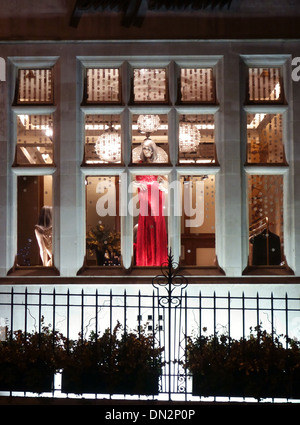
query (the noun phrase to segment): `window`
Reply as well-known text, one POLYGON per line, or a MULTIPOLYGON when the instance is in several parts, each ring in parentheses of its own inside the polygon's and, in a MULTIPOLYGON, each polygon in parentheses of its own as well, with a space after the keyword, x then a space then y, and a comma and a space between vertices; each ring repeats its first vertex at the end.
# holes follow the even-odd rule
POLYGON ((34 61, 28 61, 24 66, 25 60, 15 61, 16 77, 16 91, 15 100, 12 108, 14 128, 12 133, 15 137, 13 171, 16 175, 16 185, 15 194, 17 201, 17 233, 16 244, 15 269, 26 268, 26 274, 30 268, 47 270, 51 269, 56 274, 54 263, 54 227, 55 223, 53 209, 53 174, 55 170, 54 155, 54 141, 55 137, 54 122, 55 109, 54 102, 54 63, 50 60, 38 59, 34 61), (43 62, 43 66, 38 65, 43 62), (49 66, 44 65, 48 62, 49 66))
POLYGON ((133 250, 134 256, 133 263, 137 266, 160 266, 167 263, 168 249, 168 176, 164 175, 157 175, 148 174, 144 175, 135 175, 133 185, 136 189, 133 193, 132 205, 133 207, 132 211, 134 219, 133 236, 133 250))
POLYGON ((215 131, 214 114, 203 114, 193 115, 187 114, 189 115, 179 115, 179 164, 212 164, 217 162, 215 144, 215 131))
POLYGON ((213 68, 181 68, 180 73, 180 84, 179 101, 183 103, 215 103, 216 99, 215 94, 215 85, 214 81, 213 68))
POLYGON ((33 115, 21 114, 17 116, 17 138, 16 151, 15 164, 20 166, 29 165, 53 165, 53 118, 52 114, 43 115, 39 114, 33 115))
POLYGON ((132 163, 137 164, 146 164, 169 163, 168 132, 168 116, 165 114, 142 114, 138 115, 134 114, 132 118, 132 163))
POLYGON ((249 106, 245 106, 247 126, 246 170, 247 174, 248 196, 249 244, 249 266, 257 268, 275 267, 288 268, 284 252, 285 229, 284 222, 284 174, 288 169, 288 163, 286 157, 285 148, 287 105, 278 107, 278 103, 282 103, 284 91, 281 66, 267 66, 255 64, 255 58, 248 58, 248 68, 247 95, 246 100, 249 106))
POLYGON ((215 139, 216 115, 217 107, 206 105, 216 102, 214 68, 183 68, 181 63, 175 64, 157 62, 154 67, 150 62, 143 66, 138 62, 125 62, 109 68, 93 67, 85 59, 85 88, 82 109, 84 116, 84 155, 82 166, 86 179, 86 239, 87 243, 86 266, 105 266, 109 264, 124 264, 137 267, 157 267, 166 262, 169 250, 175 242, 179 248, 183 246, 181 260, 184 265, 201 266, 215 264, 214 198, 215 184, 214 175, 185 173, 184 167, 218 166, 215 139), (172 241, 175 223, 170 214, 170 205, 178 202, 176 196, 181 196, 179 202, 184 206, 189 199, 183 181, 190 178, 192 205, 201 198, 201 210, 203 214, 203 223, 194 218, 194 206, 186 210, 185 219, 195 224, 189 225, 182 221, 182 231, 176 228, 177 239, 172 241), (111 234, 118 235, 119 249, 102 249, 102 260, 96 259, 96 250, 92 249, 91 236, 95 237, 96 230, 106 235, 111 234), (115 105, 120 99, 116 92, 129 94, 123 98, 124 105, 115 105), (124 174, 127 182, 121 191, 120 179, 124 174), (108 214, 111 205, 116 205, 115 215, 108 214), (170 87, 176 87, 179 74, 178 93, 173 93, 170 87), (180 174, 171 173, 172 168, 181 167, 180 174), (192 256, 189 256, 189 243, 193 243, 192 256), (100 204, 104 209, 105 215, 98 209, 100 204), (204 187, 199 196, 198 186, 204 187), (122 68, 122 82, 118 72, 122 68), (87 108, 89 103, 93 103, 92 109, 87 108), (180 107, 175 103, 180 97, 180 107), (130 86, 124 85, 124 81, 130 82, 130 86), (109 95, 109 86, 114 96, 109 95), (192 111, 188 103, 193 103, 192 111), (111 260, 111 255, 118 261, 111 260))
POLYGON ((168 102, 167 70, 164 68, 134 68, 133 71, 133 103, 164 103, 168 102))
POLYGON ((121 89, 120 70, 117 68, 86 68, 85 89, 84 99, 86 104, 108 104, 121 103, 121 89))
POLYGON ((286 164, 283 139, 283 118, 282 114, 258 113, 247 113, 247 162, 254 164, 286 164))
POLYGON ((282 103, 283 99, 283 93, 281 73, 281 67, 250 67, 248 80, 249 81, 248 88, 248 101, 251 103, 282 103))
POLYGON ((181 236, 181 255, 182 265, 189 266, 216 266, 215 241, 215 175, 203 175, 201 176, 183 176, 180 180, 182 196, 181 236))
POLYGON ((57 78, 55 58, 10 58, 14 88, 10 87, 7 93, 13 93, 7 156, 11 166, 7 192, 15 213, 8 219, 7 234, 12 229, 11 245, 7 255, 11 267, 14 261, 19 268, 35 268, 32 274, 53 274, 56 265, 64 276, 109 274, 113 267, 116 274, 149 276, 156 273, 171 250, 175 261, 194 277, 204 274, 227 273, 233 276, 250 273, 285 273, 289 264, 294 268, 295 261, 294 218, 289 206, 294 205, 293 169, 289 169, 295 149, 292 145, 295 119, 291 107, 292 87, 287 78, 289 58, 273 55, 239 56, 235 53, 236 63, 227 60, 233 53, 223 56, 199 56, 192 54, 184 56, 148 56, 127 54, 127 45, 123 55, 74 57, 73 65, 67 64, 65 56, 58 59, 71 73, 62 73, 62 86, 57 78), (51 261, 44 260, 35 230, 42 207, 52 207, 53 226, 49 232, 53 242, 51 261), (256 258, 258 236, 263 235, 275 235, 278 256, 276 262, 266 247, 262 265, 256 258), (61 96, 56 96, 57 87, 61 96))
POLYGON ((53 85, 53 69, 51 68, 49 69, 19 69, 18 71, 17 88, 16 92, 17 96, 16 99, 16 103, 21 105, 24 104, 54 104, 53 85))
POLYGON ((121 143, 121 119, 120 115, 114 114, 107 115, 101 114, 87 114, 85 117, 85 143, 84 164, 120 164, 122 160, 121 143))
POLYGON ((250 265, 256 265, 278 266, 284 264, 283 233, 283 176, 279 175, 253 175, 248 177, 249 209, 249 221, 250 229, 249 233, 250 239, 250 265))
POLYGON ((17 250, 16 265, 20 267, 29 266, 43 266, 48 267, 53 266, 53 245, 52 241, 53 237, 52 202, 52 175, 38 176, 29 175, 31 176, 18 176, 17 180, 18 196, 17 243, 17 250))
POLYGON ((117 266, 121 264, 120 241, 120 224, 119 207, 118 203, 119 199, 119 176, 88 176, 85 181, 86 185, 86 228, 87 232, 86 239, 87 252, 86 261, 87 265, 108 266, 117 266))

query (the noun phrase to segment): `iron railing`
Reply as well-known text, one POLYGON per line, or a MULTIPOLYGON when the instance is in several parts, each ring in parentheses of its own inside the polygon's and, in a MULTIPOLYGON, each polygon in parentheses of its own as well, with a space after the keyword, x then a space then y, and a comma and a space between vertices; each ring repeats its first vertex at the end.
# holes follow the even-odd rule
MULTIPOLYGON (((191 378, 182 365, 188 336, 224 332, 233 338, 249 336, 249 329, 259 325, 273 335, 281 334, 300 340, 300 297, 291 296, 286 293, 282 295, 271 293, 267 295, 256 293, 236 293, 221 291, 211 291, 195 284, 187 286, 186 282, 166 274, 153 281, 153 285, 143 285, 137 289, 135 286, 87 286, 83 288, 75 285, 70 288, 57 286, 52 288, 31 286, 27 288, 16 286, 0 288, 0 338, 3 339, 7 330, 41 331, 41 323, 51 324, 52 328, 61 332, 68 338, 77 338, 79 333, 87 337, 91 331, 102 333, 106 328, 113 329, 118 321, 127 329, 140 329, 143 325, 149 333, 154 333, 157 346, 164 347, 164 358, 165 364, 160 384, 159 395, 150 397, 165 400, 194 400, 191 391, 191 378)), ((60 378, 58 373, 52 393, 47 395, 53 397, 62 397, 60 386, 60 378)))

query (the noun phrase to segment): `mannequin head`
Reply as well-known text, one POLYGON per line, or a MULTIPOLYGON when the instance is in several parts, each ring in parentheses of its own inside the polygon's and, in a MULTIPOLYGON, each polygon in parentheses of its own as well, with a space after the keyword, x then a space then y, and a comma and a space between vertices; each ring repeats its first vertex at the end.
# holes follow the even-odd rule
POLYGON ((149 138, 147 138, 143 141, 142 146, 140 157, 142 161, 143 162, 155 162, 157 158, 157 147, 155 143, 149 138))
POLYGON ((52 206, 43 206, 41 209, 38 221, 38 224, 39 226, 48 227, 52 226, 52 206))

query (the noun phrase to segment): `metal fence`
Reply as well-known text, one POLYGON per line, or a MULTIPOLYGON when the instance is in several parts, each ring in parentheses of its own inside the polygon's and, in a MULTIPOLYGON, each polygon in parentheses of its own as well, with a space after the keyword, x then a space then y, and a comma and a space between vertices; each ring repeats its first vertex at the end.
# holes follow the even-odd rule
MULTIPOLYGON (((163 353, 165 364, 159 388, 159 394, 150 398, 165 400, 198 400, 191 393, 191 378, 180 362, 184 360, 187 336, 206 334, 225 333, 234 338, 249 336, 249 329, 259 325, 270 333, 286 335, 300 340, 300 297, 274 296, 272 292, 269 296, 253 295, 233 295, 229 292, 222 295, 202 293, 201 287, 172 280, 165 276, 165 281, 159 279, 151 285, 145 285, 137 289, 133 288, 115 287, 110 288, 103 286, 96 287, 88 286, 82 289, 58 287, 54 288, 40 287, 21 288, 17 286, 0 290, 0 335, 3 340, 6 330, 41 331, 42 322, 61 332, 69 339, 76 339, 80 333, 85 338, 93 331, 101 334, 106 328, 113 329, 118 321, 125 329, 138 330, 143 327, 150 333, 154 332, 157 346, 165 347, 163 353)), ((52 393, 45 395, 53 397, 76 397, 71 394, 65 395, 61 393, 60 375, 57 373, 52 393)), ((92 395, 99 398, 101 395, 92 395)))

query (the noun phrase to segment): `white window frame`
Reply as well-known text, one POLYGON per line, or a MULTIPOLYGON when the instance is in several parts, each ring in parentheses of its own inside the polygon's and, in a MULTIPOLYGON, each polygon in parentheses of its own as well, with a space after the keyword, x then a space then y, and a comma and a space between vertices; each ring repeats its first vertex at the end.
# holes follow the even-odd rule
MULTIPOLYGON (((295 270, 294 246, 295 242, 294 234, 292 230, 294 227, 294 214, 293 210, 289 209, 290 205, 294 205, 294 197, 292 171, 293 167, 291 121, 292 121, 291 114, 292 93, 291 80, 288 75, 290 55, 241 55, 244 73, 244 82, 247 81, 248 69, 252 67, 280 67, 283 85, 284 103, 280 104, 274 102, 274 104, 269 103, 265 105, 261 103, 248 105, 244 104, 241 111, 242 117, 242 146, 241 150, 244 162, 246 162, 247 131, 246 118, 247 113, 282 114, 283 122, 283 143, 287 165, 283 164, 273 164, 261 166, 258 164, 252 164, 244 165, 243 170, 244 176, 243 180, 245 197, 244 210, 244 219, 247 227, 246 234, 249 240, 249 234, 248 177, 250 175, 283 175, 283 218, 284 252, 287 264, 292 270, 295 270)), ((244 265, 248 262, 249 254, 249 244, 245 244, 246 248, 244 255, 244 265)))
MULTIPOLYGON (((214 74, 220 73, 220 64, 221 56, 211 56, 173 57, 163 57, 151 56, 134 58, 130 57, 113 58, 101 57, 78 57, 79 69, 78 74, 81 78, 81 86, 79 91, 78 112, 81 117, 85 114, 122 114, 123 118, 122 125, 122 156, 124 163, 124 167, 102 166, 81 166, 81 172, 83 177, 81 191, 83 200, 84 195, 84 178, 89 175, 120 175, 124 172, 127 173, 127 188, 121 188, 120 193, 128 192, 128 186, 137 172, 141 174, 168 175, 169 181, 179 180, 182 175, 193 174, 191 175, 217 174, 220 166, 216 165, 209 167, 198 164, 194 166, 178 165, 178 115, 183 114, 215 114, 215 136, 216 150, 220 141, 220 133, 218 129, 218 115, 219 107, 217 103, 212 105, 202 104, 177 105, 177 80, 180 67, 191 68, 204 68, 209 67, 214 69, 214 74), (140 113, 161 114, 168 114, 169 165, 160 167, 145 168, 138 166, 131 166, 131 115, 140 113), (111 68, 119 67, 121 71, 123 105, 81 105, 85 72, 85 68, 111 68), (133 68, 166 68, 168 76, 168 97, 169 103, 153 104, 130 104, 131 86, 131 77, 133 68)), ((121 216, 121 247, 122 263, 125 269, 132 267, 133 247, 133 218, 128 213, 127 216, 121 216)), ((168 246, 174 256, 174 261, 179 262, 181 249, 180 218, 172 215, 168 219, 168 246)), ((168 199, 171 206, 176 205, 181 193, 175 193, 168 199)), ((123 211, 127 209, 126 203, 129 196, 120 199, 120 209, 123 211)), ((82 142, 82 149, 84 149, 84 129, 81 124, 80 138, 82 142)), ((81 239, 85 242, 85 229, 81 228, 81 239)), ((216 87, 216 100, 218 93, 218 87, 216 87)), ((82 251, 85 252, 85 248, 82 244, 82 251)), ((216 238, 218 232, 216 225, 216 238)), ((84 212, 84 224, 86 212, 84 212)))
MULTIPOLYGON (((52 56, 48 57, 37 57, 33 59, 32 57, 8 57, 11 69, 10 78, 11 95, 10 98, 10 125, 8 159, 10 167, 9 170, 8 189, 10 198, 11 212, 8 216, 7 237, 8 242, 7 255, 7 264, 14 268, 17 254, 17 222, 18 216, 17 205, 17 176, 39 176, 50 175, 54 176, 52 183, 52 198, 54 204, 55 189, 55 185, 54 181, 56 168, 55 164, 56 160, 55 136, 56 120, 55 113, 57 109, 55 103, 52 105, 47 104, 43 105, 14 105, 15 91, 17 87, 16 83, 19 69, 26 68, 32 69, 49 68, 53 68, 56 64, 59 58, 58 56, 52 56), (34 165, 30 166, 13 166, 15 158, 17 141, 17 114, 40 115, 53 114, 53 127, 54 131, 53 154, 53 164, 46 166, 38 166, 34 165)), ((58 234, 55 230, 56 217, 57 213, 54 208, 53 215, 53 220, 54 224, 53 233, 53 244, 54 266, 58 267, 59 258, 58 257, 58 243, 59 241, 58 234)), ((55 81, 52 89, 55 91, 55 81)))

